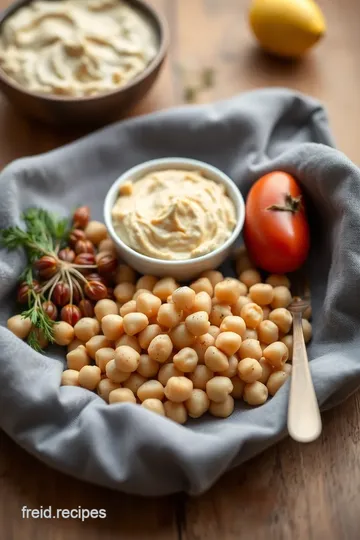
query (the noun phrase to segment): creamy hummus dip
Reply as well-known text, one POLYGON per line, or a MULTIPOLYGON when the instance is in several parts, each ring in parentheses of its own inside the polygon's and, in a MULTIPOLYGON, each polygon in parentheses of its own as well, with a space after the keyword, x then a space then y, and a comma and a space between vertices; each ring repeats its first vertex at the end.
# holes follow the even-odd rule
POLYGON ((45 94, 53 94, 67 96, 89 96, 114 90, 124 85, 144 70, 157 53, 157 40, 155 32, 151 25, 142 14, 121 0, 63 0, 41 1, 35 0, 25 7, 18 10, 3 23, 0 39, 0 66, 10 78, 29 90, 45 94))
POLYGON ((158 259, 171 260, 184 260, 198 257, 211 252, 222 245, 230 236, 236 224, 236 211, 233 203, 226 193, 224 186, 206 178, 199 171, 165 170, 152 173, 134 182, 132 188, 127 184, 126 189, 120 189, 118 198, 113 208, 112 214, 113 224, 116 232, 124 243, 141 254, 158 259))

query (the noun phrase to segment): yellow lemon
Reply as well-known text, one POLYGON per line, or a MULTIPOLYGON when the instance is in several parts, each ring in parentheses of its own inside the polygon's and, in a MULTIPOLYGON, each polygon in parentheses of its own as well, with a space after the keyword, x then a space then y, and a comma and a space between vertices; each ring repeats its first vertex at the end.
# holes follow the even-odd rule
POLYGON ((312 0, 253 0, 250 10, 249 17, 251 27, 256 37, 263 48, 270 52, 281 56, 292 57, 301 56, 319 40, 325 32, 326 26, 324 17, 318 5, 312 0))

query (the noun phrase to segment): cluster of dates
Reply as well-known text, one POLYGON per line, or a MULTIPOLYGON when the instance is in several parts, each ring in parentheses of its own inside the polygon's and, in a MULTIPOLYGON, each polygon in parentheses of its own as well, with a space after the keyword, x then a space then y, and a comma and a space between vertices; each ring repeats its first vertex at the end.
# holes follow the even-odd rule
POLYGON ((104 224, 96 221, 90 221, 90 211, 88 207, 84 206, 77 209, 73 216, 71 229, 64 246, 52 253, 46 254, 34 262, 33 266, 35 278, 30 286, 26 281, 20 284, 17 295, 18 303, 27 304, 36 296, 41 299, 41 304, 44 311, 52 321, 61 320, 73 326, 83 317, 94 317, 94 306, 97 301, 106 298, 113 299, 113 276, 118 263, 113 243, 108 237, 107 230, 104 224))

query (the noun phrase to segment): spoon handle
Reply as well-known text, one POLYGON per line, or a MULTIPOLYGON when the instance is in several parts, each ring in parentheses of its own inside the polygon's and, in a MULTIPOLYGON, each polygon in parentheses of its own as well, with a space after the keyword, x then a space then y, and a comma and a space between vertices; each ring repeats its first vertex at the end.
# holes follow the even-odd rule
POLYGON ((310 442, 315 440, 320 436, 322 428, 321 418, 318 404, 311 376, 302 327, 302 314, 300 313, 293 313, 293 354, 289 401, 288 412, 288 420, 287 424, 289 433, 292 438, 299 442, 310 442))

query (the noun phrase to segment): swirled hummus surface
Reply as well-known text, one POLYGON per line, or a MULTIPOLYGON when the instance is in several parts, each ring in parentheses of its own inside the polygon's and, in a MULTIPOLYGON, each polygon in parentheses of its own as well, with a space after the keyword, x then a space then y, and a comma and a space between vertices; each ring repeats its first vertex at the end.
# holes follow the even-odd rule
POLYGON ((122 86, 143 71, 157 53, 157 39, 153 28, 142 14, 121 0, 61 0, 43 1, 35 0, 25 7, 18 10, 3 23, 0 39, 0 65, 7 75, 23 87, 35 92, 68 96, 87 96, 110 91, 122 86))
POLYGON ((211 252, 222 245, 230 236, 236 224, 236 211, 233 203, 226 193, 224 186, 206 178, 200 172, 180 170, 165 170, 154 172, 138 180, 131 185, 127 184, 120 188, 119 196, 113 208, 112 214, 113 224, 116 232, 125 244, 140 253, 153 258, 168 260, 184 260, 198 257, 211 252))

